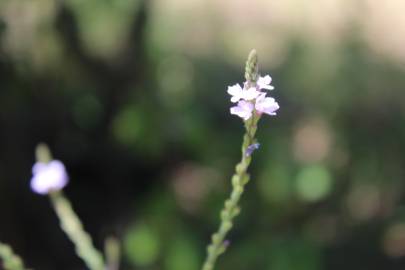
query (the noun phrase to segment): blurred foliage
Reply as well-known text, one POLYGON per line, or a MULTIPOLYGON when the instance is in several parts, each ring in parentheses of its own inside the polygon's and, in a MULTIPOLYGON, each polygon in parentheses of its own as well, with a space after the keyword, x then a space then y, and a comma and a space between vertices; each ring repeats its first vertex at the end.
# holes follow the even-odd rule
POLYGON ((149 265, 156 260, 159 253, 159 241, 157 238, 157 232, 151 230, 148 226, 144 225, 139 225, 127 233, 125 241, 125 249, 129 258, 133 264, 141 266, 149 265))
POLYGON ((225 90, 227 86, 243 80, 243 66, 246 53, 252 48, 258 49, 262 73, 271 73, 276 90, 272 93, 281 105, 279 116, 262 120, 258 133, 261 148, 255 152, 251 172, 252 178, 242 203, 242 212, 230 237, 231 245, 227 254, 219 260, 218 269, 318 270, 323 269, 402 269, 405 265, 404 157, 405 151, 405 79, 401 3, 394 9, 381 2, 322 1, 303 7, 296 1, 259 1, 255 4, 242 1, 120 0, 105 1, 1 0, 0 5, 0 214, 0 240, 11 244, 31 269, 83 269, 82 261, 74 257, 73 247, 59 230, 56 218, 45 199, 30 192, 28 183, 36 144, 41 141, 48 142, 57 158, 64 161, 72 179, 66 192, 98 247, 111 234, 119 236, 123 247, 123 269, 198 269, 204 257, 209 236, 218 223, 218 212, 230 188, 229 178, 238 159, 243 130, 241 120, 229 114, 229 98, 225 90))

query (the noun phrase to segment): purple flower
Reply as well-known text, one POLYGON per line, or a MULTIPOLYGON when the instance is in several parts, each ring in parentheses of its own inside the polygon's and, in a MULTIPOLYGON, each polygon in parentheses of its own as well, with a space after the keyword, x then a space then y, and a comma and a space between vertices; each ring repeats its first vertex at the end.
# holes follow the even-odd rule
POLYGON ((231 106, 230 113, 238 116, 244 119, 244 120, 248 120, 252 115, 252 114, 254 107, 253 103, 244 100, 240 100, 237 106, 232 107, 231 106))
POLYGON ((270 97, 266 97, 266 94, 262 94, 256 99, 255 108, 258 112, 263 113, 270 115, 276 115, 276 112, 279 108, 279 106, 275 99, 270 97))
POLYGON ((274 88, 274 86, 270 85, 272 81, 272 78, 268 75, 267 75, 263 77, 260 76, 257 81, 257 85, 260 90, 262 89, 273 90, 274 88))
POLYGON ((250 145, 249 145, 246 150, 246 156, 249 156, 256 150, 260 147, 260 144, 259 143, 255 143, 250 145))
POLYGON ((35 192, 43 195, 48 193, 52 191, 61 190, 68 182, 68 176, 63 163, 57 160, 52 160, 51 162, 47 163, 38 162, 34 164, 33 169, 32 167, 33 176, 31 180, 31 189, 35 192))

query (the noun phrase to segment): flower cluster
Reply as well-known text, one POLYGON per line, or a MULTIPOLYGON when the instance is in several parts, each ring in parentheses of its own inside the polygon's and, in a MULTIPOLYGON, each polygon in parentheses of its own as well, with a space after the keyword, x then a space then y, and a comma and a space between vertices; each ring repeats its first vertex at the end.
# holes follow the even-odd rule
POLYGON ((33 175, 31 182, 31 187, 33 191, 39 194, 47 194, 52 191, 60 190, 67 184, 68 180, 68 176, 63 163, 57 160, 53 160, 48 163, 40 162, 35 163, 32 169, 33 175))
POLYGON ((276 115, 276 112, 279 108, 279 106, 275 99, 270 97, 266 97, 267 93, 262 91, 263 89, 268 90, 272 90, 275 88, 271 84, 272 78, 268 75, 263 77, 259 77, 255 85, 251 85, 246 81, 243 88, 238 84, 232 85, 234 86, 229 86, 227 91, 231 96, 231 102, 236 103, 237 101, 237 105, 230 108, 230 113, 238 116, 247 121, 255 112, 259 115, 263 113, 270 115, 276 115))

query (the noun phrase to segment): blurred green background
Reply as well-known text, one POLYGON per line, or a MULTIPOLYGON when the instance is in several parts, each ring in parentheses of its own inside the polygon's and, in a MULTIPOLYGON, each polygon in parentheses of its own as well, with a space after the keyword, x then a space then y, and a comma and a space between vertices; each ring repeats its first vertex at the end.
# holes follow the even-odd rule
POLYGON ((198 270, 205 256, 205 247, 213 230, 217 228, 219 211, 230 189, 229 179, 238 160, 243 131, 242 120, 229 114, 230 101, 225 87, 242 81, 245 58, 252 47, 258 50, 262 74, 271 73, 276 90, 271 92, 281 106, 277 117, 262 119, 258 133, 261 148, 255 152, 251 169, 252 179, 242 200, 242 211, 229 238, 232 245, 218 263, 218 269, 246 270, 255 269, 283 270, 400 269, 405 268, 405 106, 405 2, 368 0, 262 1, 225 0, 0 0, 0 240, 11 244, 31 268, 39 269, 84 269, 83 263, 75 257, 73 247, 58 226, 58 222, 46 198, 32 193, 29 188, 35 146, 39 141, 48 143, 57 159, 64 161, 72 180, 65 191, 100 249, 106 236, 115 235, 123 241, 123 269, 198 270))

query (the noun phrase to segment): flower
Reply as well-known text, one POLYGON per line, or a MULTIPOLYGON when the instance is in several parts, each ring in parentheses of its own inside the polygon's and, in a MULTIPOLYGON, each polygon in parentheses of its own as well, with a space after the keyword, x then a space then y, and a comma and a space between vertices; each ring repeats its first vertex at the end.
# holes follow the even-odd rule
POLYGON ((255 143, 250 145, 249 145, 246 150, 246 156, 250 156, 255 150, 259 149, 260 145, 259 143, 255 143))
POLYGON ((249 101, 250 100, 256 99, 261 93, 260 91, 256 91, 258 90, 254 87, 252 87, 246 90, 244 90, 243 95, 243 97, 244 99, 249 101))
POLYGON ((267 75, 263 77, 260 76, 257 81, 257 85, 260 90, 262 89, 273 90, 274 88, 274 86, 270 85, 272 81, 272 78, 268 75, 267 75))
POLYGON ((230 113, 238 116, 244 119, 244 120, 248 120, 252 115, 252 114, 254 107, 253 103, 244 100, 240 100, 237 106, 232 107, 231 106, 230 113))
POLYGON ((229 113, 236 115, 240 117, 246 121, 254 114, 260 115, 263 113, 270 115, 276 115, 276 112, 279 108, 279 106, 275 99, 270 97, 266 97, 266 93, 261 91, 263 89, 269 90, 273 90, 275 88, 270 85, 272 78, 268 75, 262 77, 260 76, 255 84, 247 81, 243 84, 243 89, 238 83, 232 86, 228 86, 227 92, 231 95, 231 102, 236 103, 237 101, 237 106, 232 106, 229 113))
POLYGON ((256 98, 261 94, 255 87, 251 87, 245 90, 244 87, 242 90, 242 87, 238 84, 236 84, 232 86, 229 86, 227 92, 232 96, 231 98, 231 102, 235 103, 242 99, 247 100, 252 100, 256 98))
POLYGON ((232 86, 228 86, 228 88, 227 92, 232 96, 231 101, 232 102, 234 103, 240 101, 238 100, 242 99, 242 94, 243 90, 239 84, 236 84, 232 86))
POLYGON ((53 160, 48 163, 39 162, 35 163, 32 169, 33 175, 31 182, 31 189, 35 192, 43 195, 48 193, 52 191, 61 190, 68 182, 68 176, 65 167, 61 161, 53 160))
POLYGON ((276 115, 276 112, 279 108, 279 106, 275 99, 270 97, 266 97, 266 95, 265 93, 261 95, 256 99, 255 108, 259 113, 264 113, 270 115, 276 115))

